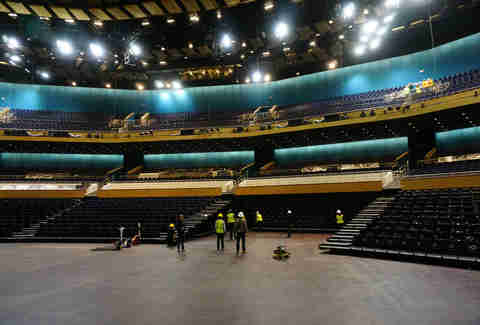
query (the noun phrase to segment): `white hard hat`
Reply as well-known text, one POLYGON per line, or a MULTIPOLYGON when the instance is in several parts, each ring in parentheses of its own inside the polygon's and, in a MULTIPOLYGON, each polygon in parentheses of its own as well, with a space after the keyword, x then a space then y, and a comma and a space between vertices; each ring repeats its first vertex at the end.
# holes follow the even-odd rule
POLYGON ((337 210, 337 212, 335 213, 340 214, 341 212, 341 210, 337 210))
POLYGON ((237 214, 241 217, 244 217, 244 213, 241 211, 237 214))

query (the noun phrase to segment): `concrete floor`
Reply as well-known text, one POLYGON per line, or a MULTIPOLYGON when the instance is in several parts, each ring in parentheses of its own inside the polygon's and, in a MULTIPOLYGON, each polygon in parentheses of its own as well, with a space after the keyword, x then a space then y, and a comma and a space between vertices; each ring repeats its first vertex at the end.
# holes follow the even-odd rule
POLYGON ((320 254, 316 246, 326 236, 296 234, 288 241, 280 234, 252 234, 248 238, 247 255, 235 257, 232 243, 227 241, 224 256, 217 256, 215 250, 215 238, 211 237, 186 243, 186 257, 177 256, 176 251, 158 245, 145 245, 120 251, 91 251, 102 245, 78 244, 0 244, 0 324, 79 324, 83 325, 106 324, 230 324, 353 324, 357 325, 370 324, 480 324, 480 272, 453 268, 354 257, 320 254), (286 263, 271 259, 272 248, 286 242, 293 255, 286 263))

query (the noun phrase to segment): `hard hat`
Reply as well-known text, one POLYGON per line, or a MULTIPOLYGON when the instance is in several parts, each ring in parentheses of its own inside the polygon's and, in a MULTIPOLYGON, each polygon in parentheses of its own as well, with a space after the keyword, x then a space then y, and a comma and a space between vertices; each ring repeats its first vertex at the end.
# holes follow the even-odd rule
POLYGON ((174 224, 172 223, 168 226, 171 228, 175 227, 174 226, 174 224))
POLYGON ((223 218, 223 214, 221 213, 219 213, 218 216, 219 218, 223 218))
POLYGON ((290 210, 288 210, 287 213, 290 214, 293 212, 290 210))
POLYGON ((238 217, 244 217, 244 214, 241 210, 238 214, 238 217))
POLYGON ((341 210, 337 210, 337 212, 335 213, 340 214, 341 212, 341 210))

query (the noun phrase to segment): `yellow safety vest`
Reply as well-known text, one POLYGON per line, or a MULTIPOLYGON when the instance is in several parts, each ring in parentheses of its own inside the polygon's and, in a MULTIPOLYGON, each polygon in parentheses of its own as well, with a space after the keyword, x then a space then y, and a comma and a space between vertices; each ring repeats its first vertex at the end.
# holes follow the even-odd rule
POLYGON ((225 226, 224 227, 225 223, 224 220, 220 219, 219 218, 216 222, 215 227, 216 229, 216 233, 219 234, 224 234, 225 226))
POLYGON ((257 220, 257 222, 263 222, 263 218, 261 214, 259 212, 256 216, 257 220))
POLYGON ((234 223, 235 221, 235 214, 233 213, 228 213, 227 216, 227 223, 234 223))
POLYGON ((337 214, 336 217, 337 220, 337 224, 342 224, 344 223, 343 214, 337 214))

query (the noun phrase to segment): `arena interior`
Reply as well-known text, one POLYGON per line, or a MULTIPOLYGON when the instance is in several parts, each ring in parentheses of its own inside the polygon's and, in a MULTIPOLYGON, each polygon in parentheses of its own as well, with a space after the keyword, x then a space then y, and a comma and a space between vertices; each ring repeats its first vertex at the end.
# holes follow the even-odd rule
POLYGON ((480 282, 480 42, 479 0, 330 0, 88 0, 14 0, 0 3, 0 325, 21 324, 420 324, 479 324, 480 282))

